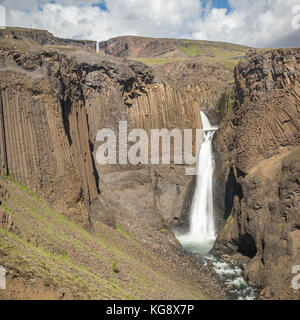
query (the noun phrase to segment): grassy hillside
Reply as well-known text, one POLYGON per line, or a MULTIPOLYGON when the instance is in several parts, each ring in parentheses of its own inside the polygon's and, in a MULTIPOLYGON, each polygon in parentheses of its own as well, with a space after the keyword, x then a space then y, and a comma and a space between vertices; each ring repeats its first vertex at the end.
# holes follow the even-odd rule
POLYGON ((179 57, 168 57, 169 51, 153 58, 148 52, 148 56, 139 58, 132 57, 133 60, 139 61, 151 66, 171 62, 176 62, 194 58, 201 58, 208 61, 219 63, 228 69, 233 69, 236 64, 245 57, 246 53, 252 48, 237 44, 209 41, 196 40, 176 39, 159 39, 149 38, 127 37, 132 40, 143 39, 151 44, 155 44, 156 48, 159 41, 165 49, 166 45, 172 50, 172 54, 179 57))
POLYGON ((16 182, 11 178, 0 177, 0 194, 2 202, 0 209, 0 262, 9 272, 7 280, 7 290, 0 290, 0 299, 58 299, 62 298, 67 299, 203 299, 204 296, 197 285, 179 278, 174 267, 140 243, 133 239, 130 233, 118 226, 116 230, 101 224, 97 225, 97 232, 91 234, 46 205, 26 187, 16 182))

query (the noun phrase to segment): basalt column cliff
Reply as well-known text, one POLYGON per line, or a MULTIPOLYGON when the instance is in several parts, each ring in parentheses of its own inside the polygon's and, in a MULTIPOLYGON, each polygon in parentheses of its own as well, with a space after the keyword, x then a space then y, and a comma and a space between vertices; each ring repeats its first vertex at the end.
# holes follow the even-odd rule
POLYGON ((214 142, 215 150, 220 158, 220 167, 217 173, 220 183, 223 183, 225 200, 224 217, 227 221, 219 235, 214 251, 243 265, 247 279, 256 287, 263 289, 262 294, 263 298, 289 298, 299 296, 298 292, 292 288, 292 268, 300 263, 300 106, 300 70, 299 66, 300 56, 300 49, 282 49, 270 51, 262 50, 252 52, 235 70, 236 88, 236 102, 231 114, 222 121, 220 129, 214 142))
MULTIPOLYGON (((262 299, 288 298, 299 299, 299 292, 291 287, 293 265, 300 265, 300 49, 254 50, 243 46, 217 42, 131 37, 119 37, 99 44, 100 53, 93 52, 96 43, 56 38, 46 31, 9 28, 0 33, 0 262, 9 272, 8 280, 15 285, 15 279, 26 279, 25 286, 41 288, 56 297, 87 298, 159 298, 228 299, 210 262, 202 264, 202 257, 186 253, 175 238, 172 228, 187 230, 196 177, 185 175, 187 164, 177 165, 128 164, 100 165, 95 159, 100 142, 96 138, 100 129, 111 129, 118 137, 120 121, 127 121, 128 129, 145 129, 150 136, 150 129, 201 129, 200 111, 205 112, 213 128, 219 127, 212 140, 215 166, 213 184, 215 225, 219 234, 212 253, 243 268, 246 280, 258 290, 262 299)), ((4 298, 18 297, 14 288, 10 287, 4 298)))
POLYGON ((187 217, 189 202, 192 197, 193 179, 185 176, 184 166, 99 166, 94 158, 99 144, 95 139, 99 129, 112 128, 117 134, 119 121, 127 119, 129 128, 201 128, 199 112, 201 106, 217 119, 214 107, 222 97, 229 72, 212 64, 204 65, 198 61, 189 61, 173 66, 178 76, 185 74, 193 78, 197 70, 206 70, 204 77, 177 86, 161 76, 162 70, 156 71, 142 63, 89 52, 75 47, 35 43, 30 47, 26 41, 6 38, 0 50, 1 95, 0 104, 0 159, 1 163, 0 262, 8 271, 8 290, 0 295, 7 299, 20 297, 19 292, 25 297, 33 298, 32 292, 48 297, 91 298, 200 298, 204 296, 220 299, 225 297, 223 290, 211 272, 211 266, 202 267, 200 263, 185 256, 169 227, 182 216, 183 211, 187 217), (219 70, 216 77, 206 77, 213 70, 219 70), (160 294, 152 289, 156 285, 163 288, 160 294), (177 265, 178 258, 182 260, 182 265, 177 265))
POLYGON ((86 227, 93 229, 99 220, 113 227, 118 223, 124 225, 143 241, 151 243, 155 235, 163 241, 170 239, 177 245, 168 227, 177 223, 183 216, 186 221, 194 184, 192 177, 185 176, 185 167, 173 165, 169 166, 133 166, 127 165, 99 166, 95 160, 96 151, 99 145, 96 139, 97 132, 103 128, 112 129, 118 136, 119 120, 127 121, 129 130, 133 128, 144 128, 149 134, 151 129, 192 129, 201 128, 200 110, 205 110, 215 122, 219 120, 216 109, 224 95, 224 90, 233 73, 221 65, 199 59, 187 58, 151 68, 140 62, 120 59, 111 56, 78 50, 68 42, 66 47, 48 44, 51 39, 61 44, 61 39, 53 38, 46 32, 8 31, 1 36, 5 38, 5 46, 1 50, 1 166, 2 173, 10 175, 36 192, 59 210, 86 227), (28 47, 28 40, 36 41, 32 49, 28 47), (10 39, 10 34, 18 34, 10 39), (49 39, 41 42, 40 38, 49 39))

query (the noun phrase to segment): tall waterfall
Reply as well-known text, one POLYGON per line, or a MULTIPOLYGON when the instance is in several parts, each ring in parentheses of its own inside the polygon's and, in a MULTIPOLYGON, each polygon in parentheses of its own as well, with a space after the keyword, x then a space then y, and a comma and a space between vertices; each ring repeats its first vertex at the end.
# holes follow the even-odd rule
POLYGON ((176 235, 179 241, 188 249, 192 250, 193 247, 197 247, 197 252, 199 252, 199 247, 202 248, 202 253, 205 254, 211 249, 216 238, 216 234, 213 209, 213 193, 212 189, 213 167, 212 140, 215 132, 218 128, 211 125, 206 115, 201 111, 201 116, 203 129, 204 139, 198 154, 197 165, 197 176, 196 187, 190 214, 190 231, 186 234, 180 235, 176 235))
POLYGON ((198 154, 197 165, 197 179, 195 191, 190 214, 190 228, 188 233, 184 234, 174 233, 186 251, 200 254, 203 258, 203 261, 208 261, 212 264, 218 279, 225 284, 230 299, 247 300, 252 300, 256 299, 256 291, 248 285, 243 276, 243 272, 239 267, 229 264, 222 260, 208 253, 212 248, 217 235, 214 222, 212 185, 213 175, 213 165, 212 140, 215 132, 218 128, 211 125, 205 114, 201 111, 201 116, 203 129, 204 139, 198 154))
POLYGON ((96 53, 99 53, 99 41, 96 41, 96 53))

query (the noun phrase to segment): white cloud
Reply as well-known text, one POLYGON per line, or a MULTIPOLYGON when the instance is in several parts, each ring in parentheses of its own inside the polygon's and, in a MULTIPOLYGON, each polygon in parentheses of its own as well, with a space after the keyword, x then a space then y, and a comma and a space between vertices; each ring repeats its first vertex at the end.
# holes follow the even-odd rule
POLYGON ((240 43, 258 47, 289 46, 300 45, 300 31, 293 30, 291 22, 293 18, 292 7, 299 4, 299 0, 228 0, 232 9, 229 13, 226 9, 207 7, 207 11, 202 9, 201 0, 150 0, 146 1, 138 0, 106 0, 108 11, 102 11, 97 7, 92 7, 91 4, 98 1, 66 0, 57 0, 54 4, 44 0, 26 0, 15 2, 6 0, 1 2, 8 8, 8 25, 46 29, 58 36, 65 37, 99 40, 105 40, 114 36, 130 34, 143 36, 187 38, 213 40, 240 43), (38 4, 42 10, 38 10, 38 4))

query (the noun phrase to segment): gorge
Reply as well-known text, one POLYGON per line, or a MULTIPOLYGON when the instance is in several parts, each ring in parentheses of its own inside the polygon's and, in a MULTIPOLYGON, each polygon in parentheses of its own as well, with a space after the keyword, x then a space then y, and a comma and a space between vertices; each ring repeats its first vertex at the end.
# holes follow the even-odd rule
POLYGON ((300 265, 300 189, 300 152, 299 65, 300 49, 254 49, 232 44, 184 40, 120 37, 99 43, 99 52, 95 53, 96 43, 55 38, 46 31, 8 28, 0 33, 0 158, 1 170, 0 193, 0 263, 8 272, 8 290, 0 293, 0 298, 7 299, 42 297, 60 299, 222 299, 239 298, 228 295, 215 272, 224 270, 224 263, 237 266, 226 273, 236 273, 242 282, 241 271, 250 285, 256 288, 260 299, 299 299, 299 292, 291 287, 293 265, 300 265), (151 129, 204 129, 207 140, 202 149, 204 163, 197 168, 207 180, 208 194, 196 199, 203 181, 184 174, 189 165, 116 164, 99 165, 96 160, 97 132, 102 128, 109 128, 118 134, 120 121, 128 121, 128 130, 141 128, 149 133, 151 129), (188 234, 191 208, 208 203, 208 219, 197 222, 196 227, 210 225, 207 235, 213 246, 211 260, 204 264, 197 254, 185 252, 174 235, 173 228, 188 234), (212 173, 211 153, 214 157, 215 169, 212 173), (210 214, 214 207, 214 224, 210 214))

